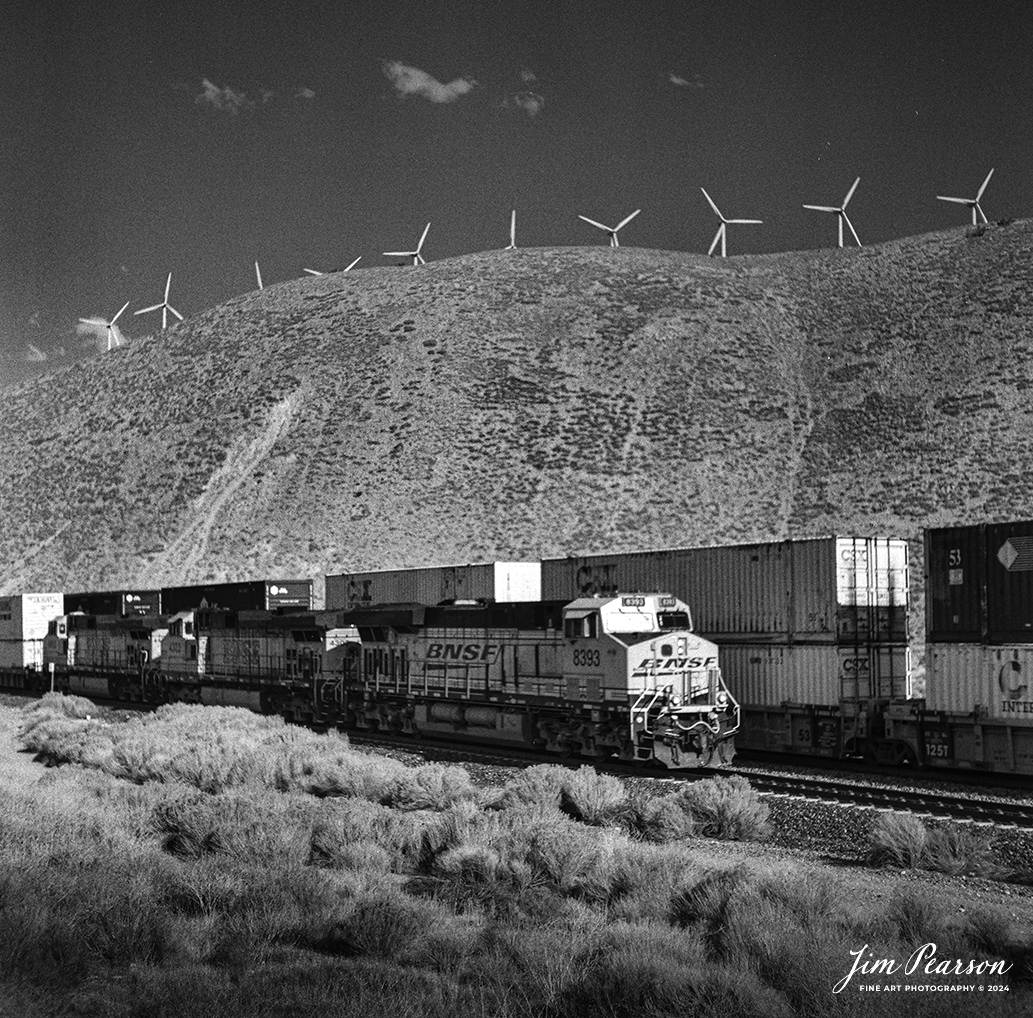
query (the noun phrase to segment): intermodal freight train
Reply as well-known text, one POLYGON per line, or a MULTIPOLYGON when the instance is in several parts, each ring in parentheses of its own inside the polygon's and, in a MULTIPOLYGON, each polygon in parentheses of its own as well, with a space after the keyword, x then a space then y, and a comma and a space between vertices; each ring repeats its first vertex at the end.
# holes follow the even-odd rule
POLYGON ((136 634, 120 655, 86 666, 58 646, 54 675, 82 692, 246 705, 308 720, 545 745, 558 752, 658 760, 669 766, 701 766, 731 759, 733 733, 739 747, 828 758, 863 757, 886 763, 1033 774, 1033 521, 928 529, 923 537, 925 623, 912 613, 909 541, 891 538, 847 537, 585 556, 532 562, 503 562, 327 575, 325 611, 292 625, 283 613, 304 604, 280 606, 276 619, 250 610, 270 608, 269 600, 203 597, 196 609, 135 625, 125 606, 120 621, 75 614, 67 597, 64 622, 52 619, 60 593, 0 598, 0 649, 5 683, 38 683, 46 677, 42 639, 6 639, 4 627, 95 627, 97 635, 75 641, 105 648, 104 628, 121 626, 136 634), (651 628, 635 634, 619 628, 639 598, 651 606, 651 628), (656 591, 672 591, 679 609, 663 612, 656 591), (270 638, 283 645, 262 664, 270 638), (437 604, 457 600, 477 600, 475 605, 437 604))
POLYGON ((536 746, 562 755, 656 763, 672 769, 721 766, 732 760, 740 710, 721 678, 717 646, 693 632, 688 604, 664 592, 544 602, 376 605, 343 611, 278 611, 205 607, 149 616, 70 613, 51 619, 42 641, 41 670, 19 678, 81 695, 151 703, 186 702, 241 706, 305 722, 515 746, 536 746))

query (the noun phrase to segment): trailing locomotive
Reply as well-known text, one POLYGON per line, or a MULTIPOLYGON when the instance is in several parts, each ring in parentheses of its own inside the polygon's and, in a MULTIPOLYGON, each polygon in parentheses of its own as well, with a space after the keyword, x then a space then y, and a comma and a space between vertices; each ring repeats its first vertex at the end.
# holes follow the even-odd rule
POLYGON ((154 702, 179 701, 242 706, 306 722, 516 746, 537 746, 559 754, 653 762, 672 769, 718 766, 732 761, 740 709, 721 678, 716 645, 693 633, 688 605, 669 594, 650 593, 554 602, 374 606, 351 611, 290 614, 202 609, 149 618, 72 615, 56 618, 44 643, 44 660, 59 688, 75 693, 154 702))

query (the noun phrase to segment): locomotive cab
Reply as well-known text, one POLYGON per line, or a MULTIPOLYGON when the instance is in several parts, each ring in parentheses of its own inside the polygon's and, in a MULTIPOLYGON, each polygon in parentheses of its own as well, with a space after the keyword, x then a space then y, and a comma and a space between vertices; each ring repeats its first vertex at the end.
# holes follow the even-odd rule
POLYGON ((731 737, 739 726, 739 707, 730 694, 721 676, 716 645, 694 633, 688 605, 665 593, 635 593, 605 598, 581 598, 564 608, 565 671, 584 696, 610 701, 623 700, 630 709, 630 736, 639 758, 653 757, 679 767, 686 757, 695 756, 697 766, 730 761, 732 750, 731 737))

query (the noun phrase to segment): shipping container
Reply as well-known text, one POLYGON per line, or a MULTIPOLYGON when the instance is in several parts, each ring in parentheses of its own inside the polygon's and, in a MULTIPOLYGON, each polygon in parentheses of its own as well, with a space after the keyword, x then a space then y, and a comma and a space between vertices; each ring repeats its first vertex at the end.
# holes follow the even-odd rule
POLYGON ((49 622, 63 613, 63 594, 58 592, 0 595, 0 668, 26 668, 43 669, 43 641, 47 634, 49 622))
POLYGON ((170 615, 203 607, 220 608, 237 611, 259 610, 278 611, 310 611, 312 607, 312 579, 276 579, 162 588, 161 599, 163 613, 170 615))
POLYGON ((973 715, 1023 726, 1033 725, 1033 646, 1021 644, 1011 646, 945 643, 933 645, 927 659, 926 706, 929 710, 973 715))
POLYGON ((1033 643, 1033 521, 999 524, 990 524, 985 527, 985 538, 987 635, 991 643, 1033 643))
POLYGON ((64 614, 79 612, 91 615, 152 616, 161 615, 161 590, 134 590, 130 591, 84 592, 64 595, 64 614))
POLYGON ((769 708, 788 703, 825 707, 837 706, 842 700, 903 699, 911 697, 911 660, 907 644, 884 644, 859 647, 829 644, 732 644, 719 645, 719 660, 722 673, 729 690, 743 708, 756 707, 769 708))
POLYGON ((930 643, 1003 644, 1033 643, 1033 521, 1015 522, 932 529, 926 532, 927 630, 930 643))
POLYGON ((542 563, 542 596, 547 600, 641 590, 665 590, 690 603, 696 630, 723 645, 732 642, 896 643, 907 640, 908 552, 907 541, 883 538, 834 537, 818 539, 720 547, 688 548, 547 560, 542 563))
POLYGON ((925 533, 925 569, 927 637, 929 642, 948 642, 971 643, 980 642, 985 634, 985 575, 984 536, 982 526, 929 529, 925 533))
POLYGON ((349 609, 366 605, 415 602, 430 605, 457 600, 485 600, 509 603, 541 600, 542 592, 541 578, 542 568, 539 562, 492 562, 484 563, 335 574, 327 575, 325 605, 328 610, 349 609))

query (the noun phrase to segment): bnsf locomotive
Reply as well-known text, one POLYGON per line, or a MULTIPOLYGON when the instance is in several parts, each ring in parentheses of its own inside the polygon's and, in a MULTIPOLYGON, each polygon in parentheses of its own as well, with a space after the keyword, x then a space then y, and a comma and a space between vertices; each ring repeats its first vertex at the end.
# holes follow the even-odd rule
POLYGON ((416 604, 381 605, 341 611, 283 613, 203 607, 160 616, 102 616, 74 613, 53 619, 43 643, 44 675, 51 674, 57 688, 77 694, 157 703, 178 701, 241 706, 310 723, 543 748, 563 755, 656 762, 670 768, 714 767, 732 761, 740 710, 721 677, 717 646, 693 632, 688 605, 667 593, 637 593, 559 602, 416 604))

